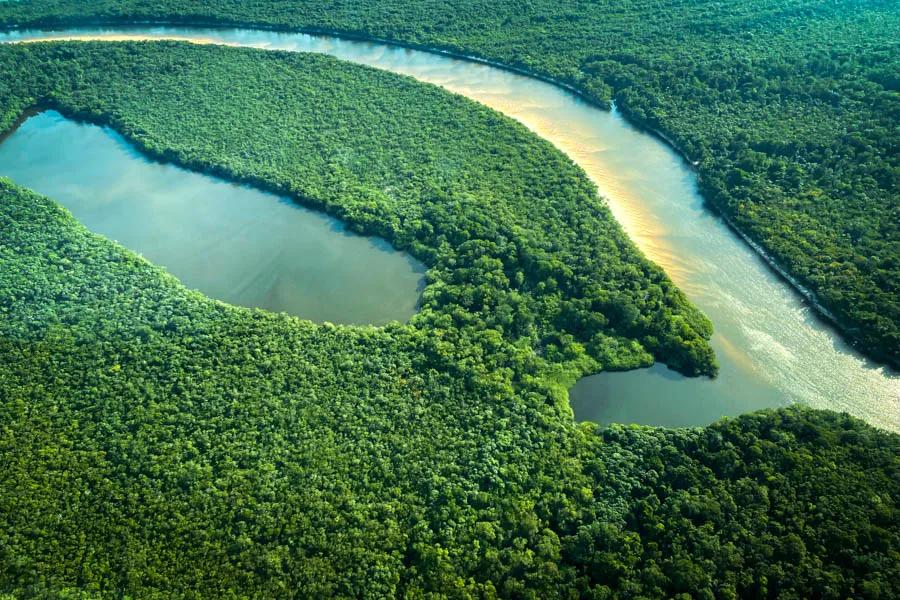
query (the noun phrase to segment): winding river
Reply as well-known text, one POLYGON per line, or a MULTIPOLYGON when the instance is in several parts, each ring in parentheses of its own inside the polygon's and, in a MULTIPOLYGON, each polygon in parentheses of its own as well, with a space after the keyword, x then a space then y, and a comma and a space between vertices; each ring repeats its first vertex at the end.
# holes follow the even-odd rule
POLYGON ((630 126, 619 114, 598 109, 561 87, 486 64, 380 43, 350 40, 336 37, 252 30, 146 26, 137 28, 94 28, 52 32, 24 31, 0 34, 0 42, 82 39, 127 40, 172 39, 279 50, 317 52, 407 75, 468 97, 518 120, 565 152, 587 172, 628 234, 649 258, 660 264, 693 301, 711 318, 717 330, 712 340, 722 368, 717 380, 683 378, 659 365, 646 370, 601 374, 582 379, 569 393, 576 419, 672 426, 704 425, 722 416, 798 402, 817 407, 849 412, 883 428, 900 431, 900 374, 865 359, 814 314, 810 307, 717 217, 703 207, 690 166, 661 141, 630 126))

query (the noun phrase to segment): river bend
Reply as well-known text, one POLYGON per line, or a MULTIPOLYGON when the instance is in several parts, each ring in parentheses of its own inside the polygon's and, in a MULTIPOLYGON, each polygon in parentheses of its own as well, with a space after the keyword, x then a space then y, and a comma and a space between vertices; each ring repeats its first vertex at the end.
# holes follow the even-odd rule
POLYGON ((562 150, 586 171, 627 233, 648 257, 661 265, 697 306, 712 319, 716 332, 711 340, 722 368, 716 380, 684 378, 658 365, 650 369, 596 375, 582 379, 569 393, 576 419, 672 426, 704 425, 720 417, 795 402, 851 413, 885 429, 900 431, 900 374, 867 360, 841 339, 834 329, 817 317, 800 295, 774 273, 753 250, 703 205, 691 167, 662 141, 629 125, 618 113, 601 110, 559 86, 489 65, 393 45, 327 36, 254 30, 148 26, 131 28, 96 28, 59 31, 23 31, 0 34, 0 43, 72 39, 143 40, 165 39, 291 51, 317 52, 411 76, 475 100, 518 120, 562 150))

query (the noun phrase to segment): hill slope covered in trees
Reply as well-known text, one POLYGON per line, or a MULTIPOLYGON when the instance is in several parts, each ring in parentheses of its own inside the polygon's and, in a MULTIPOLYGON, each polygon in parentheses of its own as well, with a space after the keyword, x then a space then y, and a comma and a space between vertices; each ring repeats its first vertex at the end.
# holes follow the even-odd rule
POLYGON ((897 125, 900 112, 900 13, 892 0, 755 0, 550 2, 393 0, 380 3, 241 0, 103 0, 86 5, 75 0, 27 0, 0 6, 0 22, 6 26, 162 20, 175 23, 221 23, 336 31, 477 55, 568 83, 603 105, 614 101, 630 120, 660 132, 697 165, 704 197, 811 291, 864 353, 900 366, 900 201, 900 170, 897 125))

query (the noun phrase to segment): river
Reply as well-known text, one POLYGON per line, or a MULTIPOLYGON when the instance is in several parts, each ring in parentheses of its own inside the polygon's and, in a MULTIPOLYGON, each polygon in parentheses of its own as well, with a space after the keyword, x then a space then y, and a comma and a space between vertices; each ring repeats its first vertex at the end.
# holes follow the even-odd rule
POLYGON ((900 432, 900 375, 889 368, 870 362, 843 341, 833 328, 821 320, 795 290, 778 277, 747 244, 705 207, 697 191, 696 178, 689 165, 662 141, 629 125, 616 111, 603 111, 559 86, 486 64, 398 46, 326 36, 253 30, 146 26, 135 28, 92 28, 56 32, 24 31, 0 34, 0 43, 62 39, 171 39, 278 50, 317 52, 403 74, 446 88, 515 118, 566 153, 587 172, 627 233, 650 259, 655 260, 713 321, 716 331, 711 342, 722 366, 717 380, 683 378, 660 366, 623 373, 605 373, 581 379, 569 393, 576 419, 672 426, 704 425, 722 416, 798 402, 816 407, 848 412, 884 428, 900 432))

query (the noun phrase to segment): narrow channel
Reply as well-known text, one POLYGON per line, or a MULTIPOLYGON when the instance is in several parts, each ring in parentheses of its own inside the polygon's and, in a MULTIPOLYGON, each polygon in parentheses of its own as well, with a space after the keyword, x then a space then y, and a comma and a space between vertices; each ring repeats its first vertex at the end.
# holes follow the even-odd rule
POLYGON ((558 86, 492 66, 387 44, 350 40, 337 37, 252 30, 146 26, 137 28, 93 28, 51 32, 25 31, 0 34, 0 43, 62 39, 172 39, 279 50, 317 52, 415 77, 475 100, 518 120, 565 152, 588 173, 627 233, 650 259, 655 260, 712 320, 716 329, 712 342, 722 366, 718 380, 683 378, 661 367, 623 373, 604 373, 582 379, 569 393, 576 419, 672 426, 700 426, 724 416, 796 402, 848 412, 884 428, 900 431, 900 373, 866 360, 812 312, 809 306, 718 218, 704 207, 689 165, 661 141, 630 126, 619 114, 598 109, 558 86))
POLYGON ((170 271, 186 285, 227 303, 287 313, 317 322, 381 325, 394 320, 406 322, 415 312, 424 282, 425 266, 407 254, 394 249, 384 240, 350 233, 339 220, 299 206, 290 199, 148 159, 111 128, 73 122, 52 110, 29 117, 0 144, 0 174, 61 203, 87 228, 116 241, 170 271))

